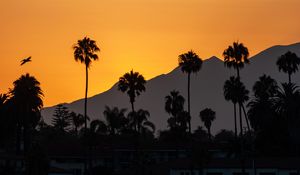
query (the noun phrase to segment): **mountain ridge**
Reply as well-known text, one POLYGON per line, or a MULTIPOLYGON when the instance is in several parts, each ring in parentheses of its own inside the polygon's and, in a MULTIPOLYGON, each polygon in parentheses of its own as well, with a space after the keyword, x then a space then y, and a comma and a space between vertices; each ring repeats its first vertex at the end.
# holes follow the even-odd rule
MULTIPOLYGON (((226 101, 223 96, 223 84, 230 76, 235 75, 235 70, 226 68, 223 62, 220 58, 213 56, 203 61, 202 69, 198 73, 191 76, 191 111, 193 128, 199 125, 204 125, 200 122, 199 113, 202 109, 209 107, 216 111, 217 117, 216 121, 212 124, 212 129, 214 133, 221 129, 233 129, 233 119, 232 115, 233 107, 231 103, 226 101)), ((146 92, 141 94, 136 100, 136 109, 142 108, 148 110, 151 115, 150 120, 154 122, 159 130, 167 128, 167 120, 169 116, 164 110, 164 98, 172 90, 178 90, 187 100, 187 78, 186 74, 182 73, 178 66, 168 73, 159 75, 148 80, 146 84, 146 92)), ((262 74, 270 75, 280 83, 286 81, 287 77, 284 73, 278 71, 275 63, 278 57, 288 50, 295 52, 300 56, 300 42, 289 45, 278 45, 270 47, 251 57, 250 60, 250 64, 245 66, 241 71, 241 78, 250 92, 254 83, 262 74)), ((131 109, 127 95, 122 93, 117 90, 117 82, 111 88, 106 91, 88 98, 88 114, 93 120, 94 118, 103 119, 102 113, 105 105, 131 109)), ((78 113, 82 113, 83 109, 83 99, 79 99, 65 105, 71 110, 78 113)), ((42 114, 46 122, 49 123, 55 106, 43 108, 42 114)), ((299 73, 298 73, 291 78, 300 85, 299 73)), ((188 106, 185 103, 185 108, 188 106)))

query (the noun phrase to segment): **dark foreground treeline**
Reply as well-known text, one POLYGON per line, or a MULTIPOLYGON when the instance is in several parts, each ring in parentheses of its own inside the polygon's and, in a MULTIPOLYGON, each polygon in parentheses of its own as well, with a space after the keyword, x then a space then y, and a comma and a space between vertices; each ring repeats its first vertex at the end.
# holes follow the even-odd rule
MULTIPOLYGON (((120 77, 118 85, 119 90, 127 94, 131 105, 131 110, 106 106, 105 111, 99 111, 103 116, 104 120, 98 119, 90 121, 87 115, 87 87, 85 95, 84 115, 69 111, 64 105, 57 105, 51 124, 46 124, 43 120, 40 112, 43 106, 43 95, 40 85, 36 78, 28 74, 23 75, 13 83, 13 87, 8 93, 0 95, 0 146, 3 155, 13 155, 23 157, 25 161, 24 172, 28 174, 47 174, 49 166, 50 147, 62 143, 75 143, 84 147, 82 155, 87 157, 90 149, 105 145, 111 148, 120 145, 136 150, 135 162, 142 162, 141 150, 156 145, 163 145, 167 147, 185 148, 190 151, 189 155, 190 159, 201 164, 209 160, 209 150, 216 147, 220 148, 230 157, 293 156, 300 156, 300 90, 297 85, 292 82, 291 75, 297 71, 300 60, 296 54, 289 52, 279 57, 277 63, 279 69, 288 75, 288 83, 279 83, 267 75, 262 75, 252 87, 254 96, 250 98, 249 93, 241 80, 240 71, 249 61, 248 49, 242 43, 234 43, 223 52, 225 66, 237 70, 237 75, 230 77, 224 84, 224 98, 233 103, 234 131, 222 130, 213 136, 210 131, 217 114, 208 107, 199 112, 199 116, 190 116, 190 107, 190 75, 197 72, 201 69, 202 61, 193 50, 179 56, 179 65, 182 71, 187 74, 187 89, 188 93, 187 100, 188 108, 184 110, 185 98, 177 91, 173 90, 165 96, 165 111, 169 114, 168 129, 155 133, 155 126, 151 121, 149 112, 145 109, 135 109, 135 98, 145 91, 146 82, 143 76, 137 72, 131 71, 120 77), (191 126, 191 117, 200 117, 206 129, 199 126, 196 130, 192 131, 191 126)), ((84 63, 86 67, 86 88, 88 83, 88 69, 92 61, 98 59, 97 53, 99 49, 94 41, 84 37, 74 47, 74 60, 84 63)), ((2 166, 3 172, 14 173, 15 168, 2 166)), ((90 169, 89 161, 86 161, 85 168, 90 169)))

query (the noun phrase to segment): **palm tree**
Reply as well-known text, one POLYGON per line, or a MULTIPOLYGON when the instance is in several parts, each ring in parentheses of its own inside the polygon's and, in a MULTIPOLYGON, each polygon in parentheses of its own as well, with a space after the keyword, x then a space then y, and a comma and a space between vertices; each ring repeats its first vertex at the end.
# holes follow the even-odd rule
POLYGON ((103 113, 105 117, 107 123, 108 133, 109 131, 110 135, 114 135, 121 129, 123 121, 124 121, 125 117, 125 115, 126 109, 120 109, 116 107, 111 108, 107 106, 105 106, 105 109, 103 113))
MULTIPOLYGON (((188 77, 188 112, 191 117, 190 106, 190 77, 191 73, 196 73, 200 70, 202 65, 202 61, 196 53, 195 54, 192 50, 188 52, 183 54, 179 55, 179 66, 181 67, 181 71, 185 73, 187 73, 188 77)), ((191 133, 191 121, 189 121, 189 133, 191 133)))
POLYGON ((291 82, 291 75, 296 72, 298 71, 298 66, 300 63, 300 58, 294 53, 289 51, 279 57, 276 63, 276 64, 278 67, 279 71, 281 71, 282 69, 283 72, 288 74, 288 79, 290 84, 291 82))
POLYGON ((282 83, 282 88, 279 88, 279 89, 276 95, 275 102, 276 107, 275 108, 279 115, 283 116, 286 120, 290 122, 291 121, 297 117, 300 111, 299 104, 300 96, 300 92, 299 87, 292 83, 282 83))
POLYGON ((95 53, 97 52, 101 51, 100 50, 96 44, 96 42, 87 37, 85 37, 81 40, 78 40, 76 44, 73 46, 74 52, 74 57, 75 61, 78 61, 85 64, 86 76, 86 85, 85 94, 84 109, 85 125, 85 131, 87 128, 87 102, 88 84, 88 70, 91 65, 92 61, 94 61, 98 60, 98 55, 95 53))
POLYGON ((75 134, 79 134, 78 133, 79 128, 83 126, 85 122, 85 119, 83 115, 81 114, 76 114, 76 113, 72 111, 69 115, 71 120, 72 126, 73 124, 75 134))
POLYGON ((252 127, 255 131, 266 130, 270 125, 275 118, 274 107, 274 99, 277 93, 278 86, 276 81, 272 78, 269 76, 264 75, 258 78, 260 79, 254 84, 253 88, 254 96, 255 98, 250 101, 248 105, 249 108, 248 115, 252 127))
POLYGON ((269 76, 265 75, 259 77, 259 81, 256 82, 253 87, 254 96, 257 98, 264 99, 272 97, 274 97, 277 91, 278 86, 276 80, 275 80, 269 76))
POLYGON ((244 105, 245 102, 248 101, 249 97, 249 90, 247 90, 244 84, 240 81, 237 82, 237 87, 236 87, 238 103, 240 108, 239 111, 240 115, 240 119, 241 135, 242 133, 242 119, 241 108, 242 108, 246 122, 248 130, 249 132, 250 130, 250 126, 249 124, 247 115, 244 105))
POLYGON ((147 122, 149 117, 150 117, 150 115, 149 111, 141 109, 137 110, 139 111, 130 112, 128 115, 129 123, 129 127, 130 125, 132 129, 133 127, 135 131, 139 133, 141 133, 141 130, 145 122, 147 122))
POLYGON ((208 131, 210 141, 211 139, 211 127, 212 121, 214 121, 216 117, 216 114, 214 110, 213 112, 213 110, 209 108, 205 108, 205 109, 201 111, 199 115, 201 119, 208 131))
POLYGON ((237 139, 237 124, 236 109, 236 105, 238 101, 237 96, 236 85, 237 87, 238 78, 236 78, 233 76, 231 76, 229 80, 226 80, 223 88, 225 100, 230 101, 233 103, 234 109, 234 126, 235 136, 237 139))
POLYGON ((132 110, 133 113, 135 111, 134 108, 135 97, 140 95, 141 92, 145 91, 145 84, 146 82, 143 76, 137 72, 133 72, 133 70, 129 71, 131 72, 126 73, 121 77, 119 79, 118 86, 118 90, 119 90, 124 93, 127 92, 128 96, 129 96, 132 110))
POLYGON ((31 76, 27 73, 28 74, 23 75, 13 83, 14 87, 10 91, 11 101, 15 106, 17 110, 17 120, 16 118, 17 124, 17 152, 21 151, 20 150, 20 144, 22 129, 23 126, 24 150, 26 152, 28 152, 31 138, 31 131, 36 127, 41 116, 40 111, 43 106, 43 100, 42 102, 43 93, 41 89, 39 81, 35 77, 31 76))
POLYGON ((106 134, 107 130, 107 126, 104 121, 100 120, 95 119, 97 120, 92 120, 90 124, 90 133, 97 134, 106 134))
POLYGON ((228 47, 223 53, 224 58, 224 62, 225 66, 229 67, 229 68, 233 67, 237 72, 237 76, 239 79, 240 75, 240 69, 244 67, 244 63, 249 63, 248 56, 249 58, 249 53, 247 47, 244 46, 243 43, 235 42, 233 42, 233 45, 228 47))
POLYGON ((183 96, 179 94, 179 91, 176 91, 174 90, 170 92, 170 95, 167 95, 165 98, 165 110, 169 115, 170 113, 173 119, 170 120, 174 120, 174 126, 176 127, 178 123, 178 114, 182 111, 184 110, 184 104, 185 100, 183 96))
POLYGON ((299 151, 298 146, 299 148, 299 139, 300 141, 299 134, 300 130, 299 128, 300 100, 300 91, 299 87, 292 83, 282 83, 282 88, 279 88, 275 100, 275 105, 276 113, 280 116, 282 123, 280 124, 285 126, 284 130, 287 132, 287 138, 289 142, 289 145, 294 145, 291 150, 294 153, 299 151))
MULTIPOLYGON (((246 121, 247 123, 248 129, 250 132, 250 128, 248 120, 245 109, 243 105, 243 103, 249 99, 249 95, 248 97, 249 92, 241 81, 239 77, 235 78, 236 77, 230 77, 230 80, 228 80, 225 82, 224 89, 224 95, 226 100, 231 100, 235 105, 236 101, 239 105, 240 133, 241 138, 240 141, 241 150, 241 154, 242 160, 241 158, 242 164, 242 173, 245 173, 244 160, 244 155, 243 157, 244 152, 243 129, 242 112, 242 108, 243 108, 245 116, 246 121)), ((235 117, 235 134, 236 140, 237 142, 237 138, 236 119, 236 110, 234 111, 235 117)))

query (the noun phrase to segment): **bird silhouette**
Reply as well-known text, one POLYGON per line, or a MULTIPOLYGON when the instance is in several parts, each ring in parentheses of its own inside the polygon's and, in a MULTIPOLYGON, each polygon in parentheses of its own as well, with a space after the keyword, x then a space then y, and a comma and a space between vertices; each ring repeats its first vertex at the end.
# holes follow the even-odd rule
POLYGON ((29 62, 33 61, 31 60, 31 56, 22 60, 21 61, 21 66, 28 62, 29 62))

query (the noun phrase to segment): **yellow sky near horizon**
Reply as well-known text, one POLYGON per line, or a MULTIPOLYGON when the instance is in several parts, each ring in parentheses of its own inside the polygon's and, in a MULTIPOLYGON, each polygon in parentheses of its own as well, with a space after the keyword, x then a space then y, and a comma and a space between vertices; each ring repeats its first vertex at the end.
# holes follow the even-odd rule
POLYGON ((169 72, 177 66, 178 55, 192 49, 203 59, 216 55, 221 58, 222 51, 234 41, 239 40, 249 48, 251 56, 273 45, 282 44, 291 44, 300 41, 300 0, 294 0, 161 0, 35 0, 0 0, 0 56, 1 60, 0 79, 0 93, 6 93, 12 86, 12 82, 23 74, 27 72, 35 76, 40 82, 45 95, 44 100, 45 106, 49 106, 64 102, 70 102, 84 97, 85 73, 84 66, 74 61, 72 47, 78 39, 88 36, 96 41, 101 49, 99 54, 100 60, 92 63, 89 73, 89 97, 109 89, 125 72, 133 69, 142 73, 148 80, 160 74, 169 72), (33 62, 20 67, 20 60, 31 55, 33 62))

